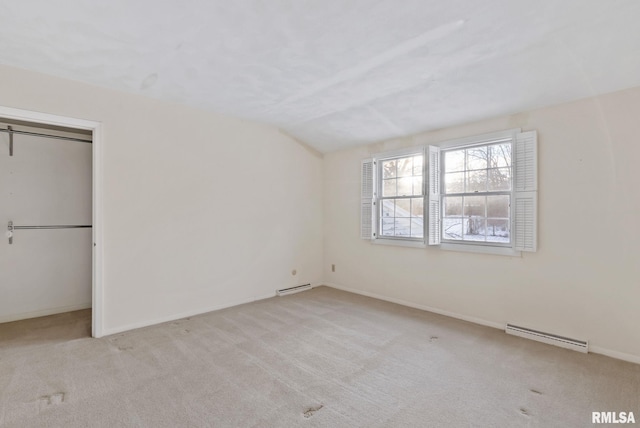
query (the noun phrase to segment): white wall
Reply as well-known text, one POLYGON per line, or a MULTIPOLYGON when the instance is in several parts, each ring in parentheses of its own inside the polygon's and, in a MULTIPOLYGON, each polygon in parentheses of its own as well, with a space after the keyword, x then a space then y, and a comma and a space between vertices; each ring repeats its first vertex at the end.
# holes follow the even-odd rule
POLYGON ((589 341, 594 351, 640 362, 640 199, 638 189, 640 182, 640 119, 640 87, 603 96, 534 111, 325 155, 324 170, 324 263, 325 281, 337 286, 434 309, 495 326, 503 326, 506 322, 589 341), (375 152, 496 131, 516 127, 539 132, 539 249, 537 253, 523 253, 521 258, 442 251, 436 248, 420 249, 374 245, 359 239, 360 161, 375 152), (336 264, 336 273, 331 273, 330 264, 336 264))
POLYGON ((275 128, 169 103, 100 88, 27 71, 0 66, 0 105, 102 122, 104 137, 104 323, 106 334, 272 295, 277 288, 319 281, 322 276, 322 157, 282 134, 275 128))
POLYGON ((509 322, 572 337, 588 339, 596 350, 625 358, 640 358, 640 288, 637 244, 640 240, 640 199, 638 195, 640 147, 636 140, 640 132, 640 88, 577 102, 330 154, 321 157, 271 127, 0 65, 0 105, 103 122, 104 130, 104 245, 105 331, 113 332, 271 295, 276 288, 320 281, 463 316, 497 326, 509 322), (539 251, 519 258, 373 245, 359 239, 359 161, 375 152, 517 127, 539 131, 539 251))

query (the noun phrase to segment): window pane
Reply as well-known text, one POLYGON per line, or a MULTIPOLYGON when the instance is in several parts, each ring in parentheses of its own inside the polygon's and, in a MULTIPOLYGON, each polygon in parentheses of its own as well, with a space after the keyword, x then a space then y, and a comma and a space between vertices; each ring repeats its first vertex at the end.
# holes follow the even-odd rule
POLYGON ((459 173, 449 173, 445 174, 444 178, 445 184, 445 193, 462 193, 464 190, 464 171, 459 173))
POLYGON ((382 217, 394 217, 395 215, 395 205, 394 200, 382 200, 382 217))
POLYGON ((410 217, 411 209, 411 200, 409 199, 396 199, 395 214, 396 217, 410 217))
POLYGON ((414 217, 423 217, 424 212, 424 208, 423 199, 421 198, 413 198, 411 201, 411 216, 414 217))
POLYGON ((402 177, 404 178, 399 178, 397 179, 398 183, 397 196, 406 196, 413 195, 413 177, 402 177))
POLYGON ((396 183, 397 179, 386 179, 388 180, 383 180, 383 184, 382 195, 384 197, 392 196, 396 196, 396 183))
POLYGON ((419 177, 413 177, 413 195, 422 195, 423 191, 422 187, 423 183, 422 176, 417 176, 419 177))
POLYGON ((463 227, 463 240, 484 241, 486 216, 486 196, 468 196, 464 198, 464 219, 465 223, 463 227))
POLYGON ((385 236, 393 236, 394 234, 394 227, 395 221, 394 217, 382 217, 381 221, 382 235, 385 236))
POLYGON ((423 172, 423 157, 424 156, 420 155, 418 156, 414 156, 413 159, 413 175, 416 176, 422 176, 423 172))
POLYGON ((383 179, 396 177, 396 160, 390 160, 388 161, 383 161, 382 164, 382 171, 383 179))
POLYGON ((493 168, 498 167, 507 167, 511 166, 511 144, 505 143, 507 144, 498 144, 490 146, 491 160, 489 167, 493 168))
POLYGON ((443 197, 444 211, 444 216, 462 216, 463 213, 462 208, 462 197, 443 197))
POLYGON ((448 151, 444 152, 444 171, 449 172, 464 171, 464 150, 457 150, 455 151, 448 151))
POLYGON ((465 219, 466 222, 464 231, 463 240, 480 241, 485 241, 486 225, 486 219, 483 217, 476 217, 472 216, 465 219))
POLYGON ((422 219, 423 218, 412 218, 411 221, 411 237, 416 238, 423 238, 424 236, 424 225, 422 219))
POLYGON ((488 190, 491 191, 511 190, 511 179, 510 168, 504 167, 506 168, 502 168, 490 169, 489 171, 488 190))
POLYGON ((465 196, 464 199, 464 216, 468 218, 469 217, 485 217, 486 209, 486 196, 465 196))
POLYGON ((471 171, 467 172, 466 192, 485 192, 487 189, 487 170, 480 170, 478 171, 471 171))
POLYGON ((487 169, 488 150, 488 146, 482 146, 484 147, 473 148, 467 150, 467 169, 471 170, 482 169, 487 169))
POLYGON ((462 218, 456 217, 444 217, 443 220, 443 233, 444 239, 458 240, 462 239, 463 222, 462 218))
POLYGON ((418 238, 424 238, 424 220, 423 222, 424 207, 423 198, 411 198, 411 214, 412 216, 410 226, 411 224, 411 237, 418 238))
POLYGON ((395 221, 395 236, 410 236, 410 218, 396 218, 395 221))
POLYGON ((506 195, 501 195, 497 196, 487 196, 487 217, 496 218, 509 218, 509 210, 510 196, 506 195))
POLYGON ((413 157, 408 157, 410 158, 405 158, 397 159, 397 177, 407 177, 413 175, 413 157))
POLYGON ((509 221, 507 220, 487 219, 487 229, 486 238, 488 242, 510 243, 510 238, 509 221))

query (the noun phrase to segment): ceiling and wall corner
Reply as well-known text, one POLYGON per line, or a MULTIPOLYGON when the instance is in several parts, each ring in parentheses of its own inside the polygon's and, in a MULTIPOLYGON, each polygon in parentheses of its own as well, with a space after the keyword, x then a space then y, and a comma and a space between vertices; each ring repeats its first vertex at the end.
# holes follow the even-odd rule
POLYGON ((5 3, 0 18, 0 63, 273 124, 319 151, 324 152, 513 113, 640 85, 640 3, 634 0, 603 1, 599 0, 502 0, 402 1, 387 0, 271 1, 215 2, 200 0, 187 3, 115 0, 101 4, 70 0, 63 4, 39 0, 5 3))

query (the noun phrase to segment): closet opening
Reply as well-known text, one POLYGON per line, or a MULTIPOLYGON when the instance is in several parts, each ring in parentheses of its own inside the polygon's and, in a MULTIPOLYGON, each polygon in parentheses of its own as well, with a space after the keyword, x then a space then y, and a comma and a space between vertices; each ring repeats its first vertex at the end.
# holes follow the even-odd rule
POLYGON ((0 107, 0 221, 4 230, 0 253, 0 330, 0 340, 4 336, 17 340, 23 335, 31 340, 72 339, 91 336, 99 338, 102 334, 101 230, 100 124, 96 122, 0 107))

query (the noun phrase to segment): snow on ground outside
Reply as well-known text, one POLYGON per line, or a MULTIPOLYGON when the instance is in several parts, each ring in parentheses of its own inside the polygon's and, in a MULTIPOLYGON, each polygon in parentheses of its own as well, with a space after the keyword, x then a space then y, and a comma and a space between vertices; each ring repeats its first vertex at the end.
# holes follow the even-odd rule
MULTIPOLYGON (((510 243, 508 221, 494 221, 495 225, 484 226, 484 217, 475 216, 470 219, 460 217, 456 218, 446 217, 443 220, 443 238, 452 240, 485 241, 485 232, 487 233, 486 242, 505 243, 510 243), (469 221, 476 223, 476 233, 469 234, 463 232, 469 230, 469 221)), ((395 217, 385 216, 382 217, 382 236, 395 236, 423 238, 424 224, 423 217, 411 217, 409 212, 394 204, 394 200, 383 200, 384 211, 393 212, 395 207, 395 217)))

